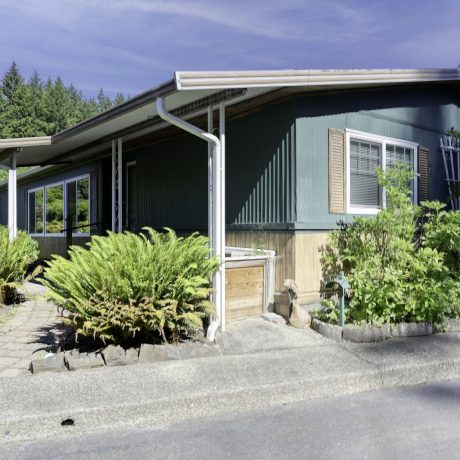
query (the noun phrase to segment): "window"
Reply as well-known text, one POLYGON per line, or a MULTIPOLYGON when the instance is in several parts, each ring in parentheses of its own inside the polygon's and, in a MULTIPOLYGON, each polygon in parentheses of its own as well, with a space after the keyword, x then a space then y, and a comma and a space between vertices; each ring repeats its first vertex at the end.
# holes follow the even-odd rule
POLYGON ((65 216, 72 217, 73 234, 82 236, 90 233, 90 180, 89 175, 72 179, 63 182, 31 190, 28 193, 28 229, 30 234, 36 234, 59 235, 64 236, 63 231, 65 227, 65 216))
MULTIPOLYGON (((347 211, 356 214, 374 214, 385 205, 385 198, 383 190, 378 185, 376 173, 376 168, 380 167, 384 170, 393 167, 399 163, 407 164, 413 171, 417 170, 415 151, 418 145, 414 143, 371 135, 355 131, 346 130, 347 155, 347 184, 348 196, 347 211)), ((417 201, 416 192, 416 177, 414 173, 412 189, 415 202, 417 201)))
POLYGON ((67 189, 67 216, 72 217, 72 226, 76 228, 74 233, 81 234, 87 234, 90 230, 88 226, 90 222, 90 212, 89 177, 85 177, 70 181, 67 181, 66 185, 67 189))
POLYGON ((45 187, 45 214, 46 218, 45 231, 46 234, 61 234, 64 228, 64 183, 45 187))
POLYGON ((28 221, 29 233, 34 234, 43 234, 44 230, 44 222, 43 215, 44 203, 43 199, 44 195, 44 191, 43 188, 29 191, 28 195, 29 199, 28 214, 28 221))

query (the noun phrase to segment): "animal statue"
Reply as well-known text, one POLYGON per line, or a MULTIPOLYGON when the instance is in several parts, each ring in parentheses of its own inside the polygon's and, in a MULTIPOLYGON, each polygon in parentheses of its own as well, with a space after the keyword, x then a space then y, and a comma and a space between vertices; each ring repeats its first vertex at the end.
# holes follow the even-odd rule
POLYGON ((304 309, 300 307, 298 300, 298 288, 294 280, 290 279, 286 279, 284 282, 284 287, 288 295, 289 301, 289 322, 292 326, 296 328, 303 329, 310 326, 311 321, 311 317, 304 309))

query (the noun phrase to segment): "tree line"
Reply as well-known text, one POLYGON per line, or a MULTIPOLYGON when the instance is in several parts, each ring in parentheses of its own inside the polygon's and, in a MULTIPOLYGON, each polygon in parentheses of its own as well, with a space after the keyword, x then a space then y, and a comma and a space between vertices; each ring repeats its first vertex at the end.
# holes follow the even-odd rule
MULTIPOLYGON (((87 98, 71 84, 67 87, 59 76, 54 81, 50 78, 43 80, 36 70, 27 79, 23 76, 14 61, 4 74, 0 84, 0 139, 42 136, 49 136, 120 104, 126 101, 122 94, 117 94, 113 100, 104 94, 102 88, 96 97, 87 98)), ((5 179, 6 171, 0 170, 0 180, 5 179)))

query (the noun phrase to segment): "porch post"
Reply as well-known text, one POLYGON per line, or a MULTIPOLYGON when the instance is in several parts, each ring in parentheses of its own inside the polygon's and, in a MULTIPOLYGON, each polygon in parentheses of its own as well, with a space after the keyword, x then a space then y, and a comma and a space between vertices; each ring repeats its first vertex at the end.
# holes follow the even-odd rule
POLYGON ((219 207, 220 207, 221 233, 222 258, 221 275, 220 295, 222 299, 221 316, 221 329, 224 333, 226 324, 226 304, 225 300, 226 296, 225 252, 226 242, 226 174, 225 167, 226 163, 225 150, 226 152, 225 131, 225 104, 222 102, 219 107, 219 126, 221 149, 221 153, 220 157, 221 161, 220 168, 221 184, 220 182, 221 192, 219 207))
POLYGON ((112 232, 122 232, 123 227, 122 210, 123 212, 122 199, 123 194, 122 185, 122 175, 123 169, 122 164, 122 138, 118 138, 117 140, 112 140, 112 232))
POLYGON ((10 167, 8 171, 8 222, 9 240, 12 241, 17 235, 17 186, 16 163, 16 153, 12 153, 10 167))
POLYGON ((115 140, 112 140, 112 178, 111 176, 112 182, 112 211, 111 215, 112 219, 112 224, 111 228, 112 232, 116 232, 116 144, 115 140))
POLYGON ((123 194, 122 185, 122 174, 123 170, 122 151, 122 140, 121 136, 118 140, 118 180, 118 231, 120 234, 123 230, 123 203, 122 198, 123 194))

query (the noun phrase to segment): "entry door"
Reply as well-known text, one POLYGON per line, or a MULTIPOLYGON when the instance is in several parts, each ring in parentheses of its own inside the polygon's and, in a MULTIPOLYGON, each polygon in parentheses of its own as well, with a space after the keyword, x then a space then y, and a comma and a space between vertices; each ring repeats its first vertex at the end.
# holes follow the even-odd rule
POLYGON ((137 185, 136 166, 136 162, 134 161, 126 164, 126 228, 130 231, 137 231, 137 185))

